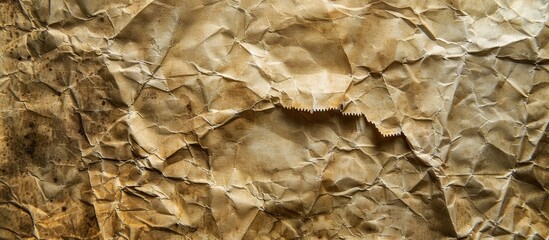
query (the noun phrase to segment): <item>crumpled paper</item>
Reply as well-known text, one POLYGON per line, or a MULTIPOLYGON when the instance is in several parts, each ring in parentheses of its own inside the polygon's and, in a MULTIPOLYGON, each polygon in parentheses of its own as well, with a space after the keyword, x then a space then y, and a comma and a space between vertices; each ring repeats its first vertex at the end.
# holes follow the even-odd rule
POLYGON ((351 1, 229 0, 225 1, 125 0, 4 0, 0 2, 0 101, 2 110, 0 145, 0 235, 4 238, 149 239, 331 239, 335 238, 426 239, 456 238, 549 239, 549 130, 549 3, 543 0, 351 1))

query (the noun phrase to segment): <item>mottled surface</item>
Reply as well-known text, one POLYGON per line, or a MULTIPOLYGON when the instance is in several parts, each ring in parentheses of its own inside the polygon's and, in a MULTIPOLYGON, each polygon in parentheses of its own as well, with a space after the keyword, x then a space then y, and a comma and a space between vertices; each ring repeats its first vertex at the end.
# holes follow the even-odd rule
POLYGON ((82 239, 429 239, 454 238, 549 239, 549 130, 549 2, 541 0, 317 1, 205 1, 131 0, 100 1, 60 0, 0 0, 0 239, 82 239))

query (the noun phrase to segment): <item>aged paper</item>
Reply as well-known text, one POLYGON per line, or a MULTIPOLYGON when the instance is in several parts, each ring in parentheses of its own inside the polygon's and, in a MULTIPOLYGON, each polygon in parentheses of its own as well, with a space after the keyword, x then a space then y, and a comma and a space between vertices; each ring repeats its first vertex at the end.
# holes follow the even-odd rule
POLYGON ((549 3, 545 0, 308 0, 190 0, 0 0, 0 218, 0 239, 453 239, 458 238, 549 239, 549 3))

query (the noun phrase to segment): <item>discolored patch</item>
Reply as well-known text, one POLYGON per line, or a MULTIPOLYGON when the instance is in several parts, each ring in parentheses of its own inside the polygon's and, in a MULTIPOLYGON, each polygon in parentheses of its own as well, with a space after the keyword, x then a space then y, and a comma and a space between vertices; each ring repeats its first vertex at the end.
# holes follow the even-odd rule
POLYGON ((64 130, 63 125, 59 120, 51 119, 29 111, 14 111, 5 115, 3 119, 4 133, 4 140, 5 148, 2 148, 3 152, 1 162, 2 175, 7 176, 14 176, 26 171, 28 167, 35 168, 51 168, 53 162, 58 162, 66 159, 61 158, 76 154, 68 146, 70 144, 64 130))

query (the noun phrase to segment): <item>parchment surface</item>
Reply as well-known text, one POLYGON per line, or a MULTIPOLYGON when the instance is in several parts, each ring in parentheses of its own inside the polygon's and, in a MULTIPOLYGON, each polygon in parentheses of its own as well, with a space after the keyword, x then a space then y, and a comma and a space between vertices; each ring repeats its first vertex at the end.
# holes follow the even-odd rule
POLYGON ((435 239, 448 238, 549 239, 549 3, 545 0, 388 0, 384 1, 348 0, 228 0, 224 1, 194 0, 0 0, 0 238, 5 239, 376 239, 435 239))

